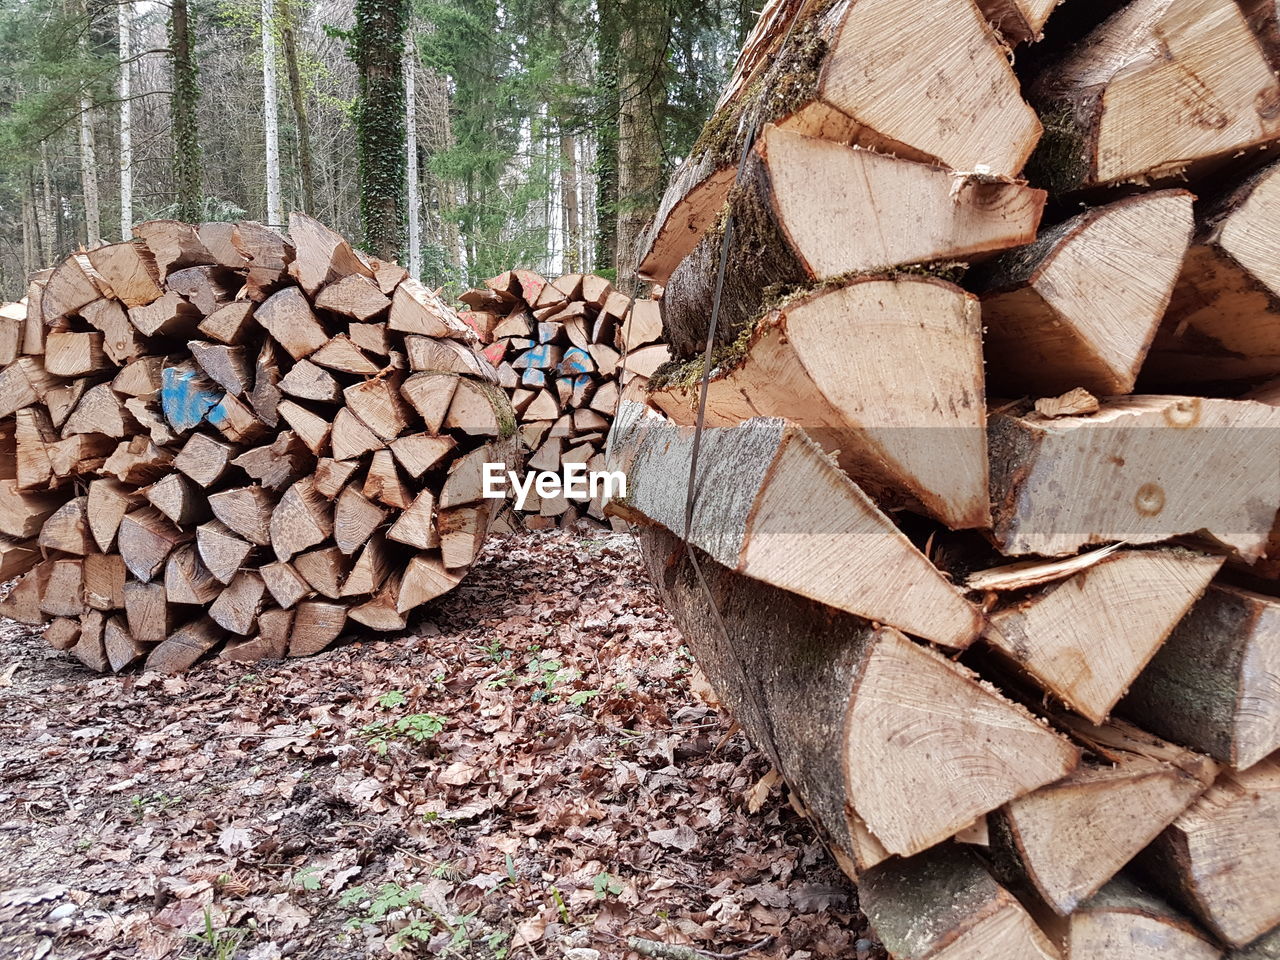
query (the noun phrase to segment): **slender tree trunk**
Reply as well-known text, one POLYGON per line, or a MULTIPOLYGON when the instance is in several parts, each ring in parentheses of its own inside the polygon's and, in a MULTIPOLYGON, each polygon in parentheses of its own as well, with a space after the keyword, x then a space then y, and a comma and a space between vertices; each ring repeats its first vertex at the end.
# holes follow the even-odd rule
POLYGON ((670 16, 664 3, 647 0, 625 0, 618 47, 620 105, 617 168, 617 279, 627 286, 634 282, 637 265, 636 246, 647 224, 656 211, 662 186, 662 144, 658 118, 662 92, 661 69, 670 16))
POLYGON ((100 203, 97 176, 95 144, 93 126, 93 107, 88 97, 82 97, 80 101, 79 133, 80 161, 83 199, 84 203, 87 245, 92 246, 102 240, 100 203))
POLYGON ((28 188, 24 193, 22 204, 23 222, 23 271, 25 276, 29 276, 37 269, 38 229, 36 223, 35 206, 30 188, 30 177, 28 177, 28 188))
POLYGON ((316 204, 310 125, 305 92, 302 83, 298 63, 298 57, 293 18, 294 10, 290 0, 282 0, 280 8, 281 43, 288 79, 298 138, 298 149, 303 211, 309 215, 315 216, 316 204))
POLYGON ((408 252, 408 269, 412 277, 419 279, 422 271, 421 227, 420 210, 421 205, 418 154, 418 137, 416 113, 417 105, 415 67, 416 52, 411 40, 406 46, 403 68, 405 79, 406 160, 407 176, 408 252))
POLYGON ((562 132, 560 138, 560 166, 562 205, 564 226, 564 259, 567 273, 577 273, 582 271, 582 243, 578 192, 579 188, 576 141, 572 134, 562 132))
POLYGON ((127 239, 132 235, 133 217, 133 175, 131 79, 131 29, 133 14, 133 0, 118 0, 118 35, 120 70, 118 81, 119 105, 119 154, 118 158, 120 213, 120 239, 127 239))
POLYGON ((179 219, 194 222, 201 220, 203 204, 201 165, 197 112, 199 92, 189 20, 187 0, 171 0, 171 55, 173 72, 172 115, 174 150, 173 166, 176 198, 176 212, 179 219))
POLYGON ((365 249, 384 260, 399 259, 405 245, 406 201, 406 136, 402 61, 409 9, 409 0, 356 0, 353 59, 359 72, 359 91, 355 111, 359 172, 360 201, 365 249))
POLYGON ((42 185, 41 200, 39 211, 41 215, 40 230, 42 265, 52 266, 54 259, 57 229, 54 217, 53 193, 47 140, 41 140, 40 145, 41 175, 42 185))
POLYGON ((276 83, 276 57, 274 0, 262 0, 262 40, 266 194, 266 218, 269 226, 283 226, 280 172, 278 115, 276 83))
POLYGON ((617 172, 619 116, 620 109, 618 60, 619 0, 598 0, 599 28, 597 36, 598 101, 596 111, 596 159, 594 168, 596 184, 595 255, 595 269, 607 271, 617 267, 617 172))

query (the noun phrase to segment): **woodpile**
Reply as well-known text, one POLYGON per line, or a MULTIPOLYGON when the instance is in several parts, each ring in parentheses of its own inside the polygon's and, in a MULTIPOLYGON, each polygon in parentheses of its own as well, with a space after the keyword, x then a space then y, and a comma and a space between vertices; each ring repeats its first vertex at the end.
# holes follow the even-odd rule
POLYGON ((21 577, 0 607, 0 614, 28 623, 48 623, 47 642, 97 670, 183 670, 208 653, 240 660, 316 654, 352 625, 377 631, 402 630, 412 610, 454 588, 477 556, 501 502, 482 498, 482 464, 518 465, 514 416, 492 366, 479 355, 477 338, 440 299, 395 264, 368 258, 318 222, 295 213, 286 238, 258 224, 147 222, 135 228, 137 239, 75 254, 31 283, 27 301, 0 310, 0 469, 0 575, 21 577))
MULTIPOLYGON (((484 342, 483 353, 496 369, 499 383, 508 394, 519 423, 519 439, 530 470, 560 473, 567 468, 603 472, 605 444, 623 388, 634 381, 638 387, 672 357, 664 341, 659 303, 654 299, 632 299, 600 276, 572 274, 548 281, 532 270, 513 269, 487 281, 484 288, 467 291, 460 299, 466 308, 458 314, 484 342)), ((570 527, 577 523, 615 524, 604 515, 602 497, 567 495, 562 491, 545 497, 532 489, 519 512, 527 529, 570 527)))
POLYGON ((1081 0, 947 0, 908 6, 888 0, 774 0, 765 7, 715 115, 669 189, 638 255, 646 278, 662 286, 663 326, 674 360, 622 397, 607 465, 629 472, 628 492, 605 509, 638 525, 649 572, 719 696, 771 762, 860 891, 860 902, 891 956, 905 960, 1121 960, 1280 957, 1280 427, 1280 87, 1274 1, 1148 0, 1089 5, 1081 0), (703 367, 716 291, 724 290, 709 372, 703 367), (705 377, 705 429, 695 430, 705 377))

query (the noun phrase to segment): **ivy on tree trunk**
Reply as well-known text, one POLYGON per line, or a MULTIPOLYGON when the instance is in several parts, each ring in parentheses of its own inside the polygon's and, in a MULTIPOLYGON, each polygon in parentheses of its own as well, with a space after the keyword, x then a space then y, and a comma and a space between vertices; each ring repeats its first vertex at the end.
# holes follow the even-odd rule
POLYGON ((184 221, 197 222, 202 219, 201 155, 198 131, 197 107, 199 92, 197 73, 189 24, 187 0, 171 0, 171 53, 173 73, 172 114, 174 155, 173 168, 176 196, 176 217, 184 221))
POLYGON ((402 259, 407 219, 405 95, 402 62, 410 9, 408 0, 355 0, 355 27, 352 33, 351 54, 359 73, 359 91, 354 111, 357 140, 360 206, 363 225, 363 244, 366 250, 383 259, 402 259))

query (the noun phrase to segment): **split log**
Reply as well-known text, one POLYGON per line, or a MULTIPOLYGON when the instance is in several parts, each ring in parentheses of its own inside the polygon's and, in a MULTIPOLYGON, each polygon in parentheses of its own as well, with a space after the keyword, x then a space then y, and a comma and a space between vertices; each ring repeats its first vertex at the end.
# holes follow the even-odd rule
POLYGON ((1033 175, 1057 192, 1128 182, 1159 182, 1186 174, 1199 175, 1248 148, 1268 144, 1280 136, 1280 86, 1237 3, 1228 0, 1135 0, 1105 21, 1063 59, 1042 73, 1029 92, 1045 125, 1045 134, 1031 168, 1033 175), (1220 60, 1223 49, 1232 51, 1229 65, 1220 60))
POLYGON ((1222 565, 1224 559, 1177 548, 1118 551, 1069 578, 989 615, 984 640, 1069 708, 1097 724, 1104 722, 1117 702, 1202 594, 1222 565))
POLYGON ((671 187, 639 251, 644 278, 662 284, 712 223, 728 195, 746 129, 741 118, 776 123, 800 133, 863 146, 902 157, 939 163, 961 171, 984 169, 997 176, 1015 176, 1022 168, 1042 132, 1038 120, 1023 100, 1003 50, 976 5, 945 0, 918 12, 907 41, 895 7, 886 0, 846 0, 833 4, 804 4, 805 11, 787 10, 798 19, 792 31, 784 28, 767 42, 747 45, 734 81, 671 187), (923 62, 936 68, 927 74, 917 68, 923 62))
POLYGON ((1058 943, 1063 960, 1158 960, 1163 957, 1176 957, 1182 960, 1221 960, 1223 953, 1207 934, 1163 900, 1153 895, 1128 877, 1120 877, 1113 881, 1077 909, 1070 919, 1044 924, 1046 931, 1058 943))
MULTIPOLYGON (((728 208, 735 225, 735 239, 724 276, 724 292, 717 336, 719 346, 731 345, 768 306, 762 298, 769 288, 807 289, 833 278, 890 270, 900 266, 967 259, 1029 244, 1035 237, 1046 195, 1019 182, 988 178, 957 179, 949 170, 848 147, 774 128, 766 132, 752 153, 728 208), (883 219, 865 229, 847 230, 846 223, 869 216, 883 210, 883 219), (814 195, 812 183, 838 184, 841 189, 814 195)), ((677 357, 689 358, 702 352, 719 272, 722 227, 711 230, 671 276, 663 297, 666 335, 677 357)))
POLYGON ((947 846, 906 861, 888 861, 868 873, 859 884, 859 902, 872 926, 892 957, 914 960, 1015 960, 1058 960, 1060 954, 1019 901, 993 879, 975 854, 959 846, 947 846))
POLYGON ((1014 394, 1054 395, 1079 387, 1101 397, 1130 393, 1171 297, 1193 228, 1190 193, 1174 190, 1131 197, 1084 213, 1046 232, 1036 243, 995 263, 985 281, 982 309, 988 365, 994 386, 1014 394))
POLYGON ((1280 214, 1280 164, 1273 164, 1211 204, 1201 213, 1198 228, 1144 372, 1144 380, 1156 385, 1240 381, 1280 375, 1280 269, 1277 265, 1280 232, 1275 225, 1280 214))
MULTIPOLYGON (((955 529, 989 525, 981 323, 976 299, 950 284, 924 278, 862 279, 798 299, 762 318, 737 366, 722 365, 709 384, 705 423, 714 426, 730 425, 758 416, 786 417, 800 425, 824 448, 838 454, 840 467, 873 496, 890 505, 914 503, 955 529), (900 362, 930 354, 937 362, 904 371, 900 362), (853 336, 865 349, 833 351, 832 344, 853 336)), ((701 392, 701 360, 656 380, 650 400, 679 424, 695 424, 701 392)))
POLYGON ((1136 679, 1120 711, 1160 735, 1192 747, 1237 770, 1248 770, 1280 749, 1280 600, 1225 584, 1214 584, 1175 629, 1145 671, 1136 679))
POLYGON ((1280 759, 1272 758, 1244 772, 1226 771, 1209 791, 1177 820, 1143 853, 1140 864, 1152 880, 1175 901, 1193 912, 1217 938, 1231 947, 1243 947, 1280 925, 1280 887, 1273 881, 1280 867, 1280 759))
POLYGON ((1133 726, 1115 723, 1102 727, 1070 720, 1064 726, 1085 749, 1084 761, 1068 777, 1014 800, 989 817, 989 853, 1001 881, 1015 889, 1026 888, 1061 916, 1068 916, 1108 882, 1213 784, 1218 768, 1207 758, 1149 736, 1133 726))
MULTIPOLYGON (((979 613, 800 429, 780 420, 757 419, 733 428, 708 428, 704 433, 698 498, 689 540, 731 570, 845 611, 960 650, 969 645, 980 630, 979 613), (858 553, 848 551, 849 541, 861 544, 858 553)), ((610 510, 635 522, 658 524, 682 533, 693 434, 628 402, 618 415, 608 469, 624 471, 629 479, 626 497, 613 500, 610 510)))
POLYGON ((647 566, 660 594, 725 703, 811 810, 845 870, 855 875, 864 865, 855 817, 886 855, 911 855, 942 842, 987 812, 1067 774, 1079 759, 1075 748, 963 668, 898 633, 831 610, 786 591, 749 580, 704 555, 700 565, 721 612, 714 614, 678 540, 656 527, 644 527, 640 533, 647 566))
POLYGON ((1257 402, 1159 396, 1139 396, 1108 400, 1098 414, 1045 421, 1004 412, 990 419, 991 481, 995 540, 1005 555, 1067 556, 1088 545, 1123 540, 1138 544, 1201 533, 1253 560, 1262 555, 1280 499, 1280 474, 1274 469, 1280 450, 1280 410, 1257 402), (1064 484, 1090 495, 1063 498, 1064 484), (1231 463, 1229 472, 1217 465, 1231 463))

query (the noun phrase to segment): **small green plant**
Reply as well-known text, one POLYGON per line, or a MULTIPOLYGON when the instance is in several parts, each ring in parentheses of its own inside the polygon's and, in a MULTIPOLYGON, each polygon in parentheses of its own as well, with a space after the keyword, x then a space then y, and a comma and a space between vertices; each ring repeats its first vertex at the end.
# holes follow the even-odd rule
POLYGON ((393 690, 381 695, 376 702, 377 706, 382 709, 393 709, 402 706, 407 703, 407 698, 404 692, 399 690, 393 690))
POLYGON ((602 691, 598 689, 591 689, 589 690, 582 690, 574 692, 569 698, 569 703, 575 707, 580 707, 595 697, 600 695, 602 691))
POLYGON ((161 814, 173 807, 180 805, 184 802, 183 798, 170 795, 163 791, 157 791, 149 795, 135 794, 130 799, 130 804, 135 817, 141 819, 148 814, 161 814))
POLYGON ((295 873, 291 879, 291 885, 306 891, 314 891, 319 889, 321 885, 321 881, 317 867, 312 864, 295 873))
POLYGON ((602 871, 593 879, 593 890, 596 899, 603 900, 610 896, 619 896, 623 891, 623 887, 617 878, 613 877, 606 871, 602 871))
POLYGON ((572 926, 572 916, 558 888, 554 886, 551 889, 552 897, 560 917, 561 922, 566 926, 572 926))
POLYGON ((441 732, 449 722, 447 717, 427 713, 407 715, 394 721, 376 721, 361 728, 358 734, 380 755, 385 755, 390 742, 401 739, 421 743, 431 739, 441 732))
POLYGON ((510 651, 502 645, 502 641, 496 638, 482 648, 492 662, 497 663, 505 659, 510 655, 510 651))
POLYGON ((361 915, 351 917, 347 922, 348 929, 358 930, 386 919, 390 914, 403 910, 419 900, 424 889, 420 884, 407 888, 393 882, 387 882, 380 885, 376 893, 372 893, 363 885, 356 886, 342 893, 339 899, 339 907, 350 908, 368 900, 368 906, 361 915))
POLYGON ((214 960, 233 960, 246 935, 245 931, 232 928, 215 928, 210 911, 207 907, 203 913, 203 928, 200 932, 188 935, 190 939, 197 943, 201 954, 214 960))

